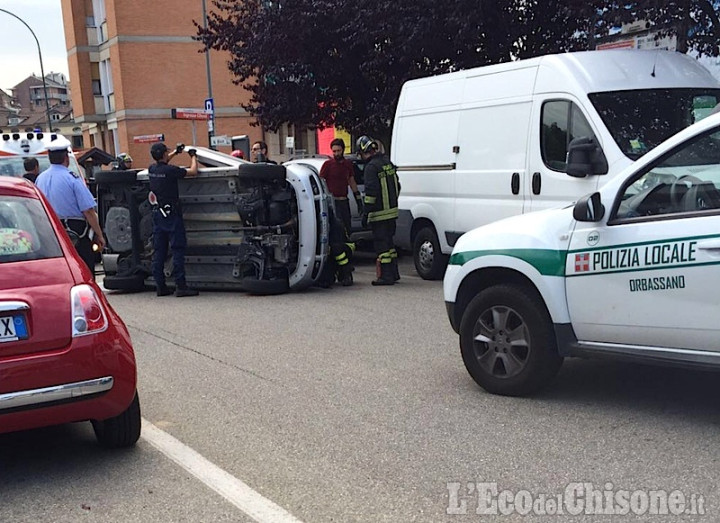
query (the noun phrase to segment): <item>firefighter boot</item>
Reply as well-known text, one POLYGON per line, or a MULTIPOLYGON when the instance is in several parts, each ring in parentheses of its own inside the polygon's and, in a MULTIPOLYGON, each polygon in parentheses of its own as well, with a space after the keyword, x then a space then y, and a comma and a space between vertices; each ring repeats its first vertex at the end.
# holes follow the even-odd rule
POLYGON ((397 283, 400 279, 400 276, 398 263, 397 258, 393 258, 391 264, 391 272, 393 277, 393 281, 397 283))
POLYGON ((352 274, 353 270, 349 263, 345 265, 340 267, 337 274, 338 280, 342 286, 353 286, 353 278, 352 274))
POLYGON ((371 282, 373 286, 380 286, 393 285, 395 282, 392 270, 391 263, 380 263, 380 277, 377 279, 371 282))

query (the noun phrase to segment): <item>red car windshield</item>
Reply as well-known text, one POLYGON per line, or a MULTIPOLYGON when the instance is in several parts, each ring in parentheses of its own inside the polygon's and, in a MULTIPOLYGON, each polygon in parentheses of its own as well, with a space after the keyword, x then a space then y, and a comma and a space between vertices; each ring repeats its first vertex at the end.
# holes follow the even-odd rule
POLYGON ((51 258, 63 256, 58 240, 47 215, 39 200, 27 198, 0 195, 0 264, 13 262, 51 258))

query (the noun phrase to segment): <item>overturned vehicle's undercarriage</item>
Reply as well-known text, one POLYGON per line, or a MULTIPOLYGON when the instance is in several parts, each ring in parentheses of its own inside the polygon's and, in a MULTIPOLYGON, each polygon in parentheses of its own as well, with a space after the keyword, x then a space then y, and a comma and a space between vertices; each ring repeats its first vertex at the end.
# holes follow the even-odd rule
MULTIPOLYGON (((242 163, 237 167, 220 167, 202 168, 197 177, 182 179, 179 183, 180 200, 187 236, 187 245, 185 261, 187 284, 197 288, 242 290, 257 294, 275 294, 309 287, 319 279, 328 256, 329 212, 332 200, 318 176, 308 167, 242 163)), ((110 252, 102 254, 105 273, 104 286, 108 289, 139 290, 154 284, 151 274, 153 249, 152 226, 152 206, 148 200, 149 182, 146 174, 129 171, 104 171, 98 178, 98 209, 110 252)), ((165 275, 171 283, 172 261, 168 258, 165 265, 165 275)))

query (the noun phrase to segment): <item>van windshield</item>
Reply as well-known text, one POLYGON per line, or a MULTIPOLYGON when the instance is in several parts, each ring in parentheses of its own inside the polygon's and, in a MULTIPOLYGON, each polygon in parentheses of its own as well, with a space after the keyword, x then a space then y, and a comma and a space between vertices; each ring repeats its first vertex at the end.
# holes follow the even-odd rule
MULTIPOLYGON (((24 160, 33 157, 37 159, 39 164, 39 172, 43 172, 44 170, 48 169, 50 165, 48 155, 44 154, 36 155, 29 154, 27 155, 20 155, 0 156, 0 175, 18 177, 22 177, 25 172, 24 165, 24 160)), ((80 168, 74 155, 71 155, 69 169, 81 175, 86 174, 80 168)))
POLYGON ((671 136, 709 115, 720 101, 720 89, 670 89, 619 91, 588 94, 590 99, 621 151, 632 160, 636 160, 671 136))

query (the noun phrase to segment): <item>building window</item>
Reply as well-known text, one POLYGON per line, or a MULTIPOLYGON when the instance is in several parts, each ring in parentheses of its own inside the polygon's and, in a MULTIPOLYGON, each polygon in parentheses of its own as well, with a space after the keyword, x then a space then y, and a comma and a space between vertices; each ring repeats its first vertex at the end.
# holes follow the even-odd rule
POLYGON ((62 119, 62 115, 55 113, 54 113, 50 115, 51 119, 51 121, 58 121, 62 119))

